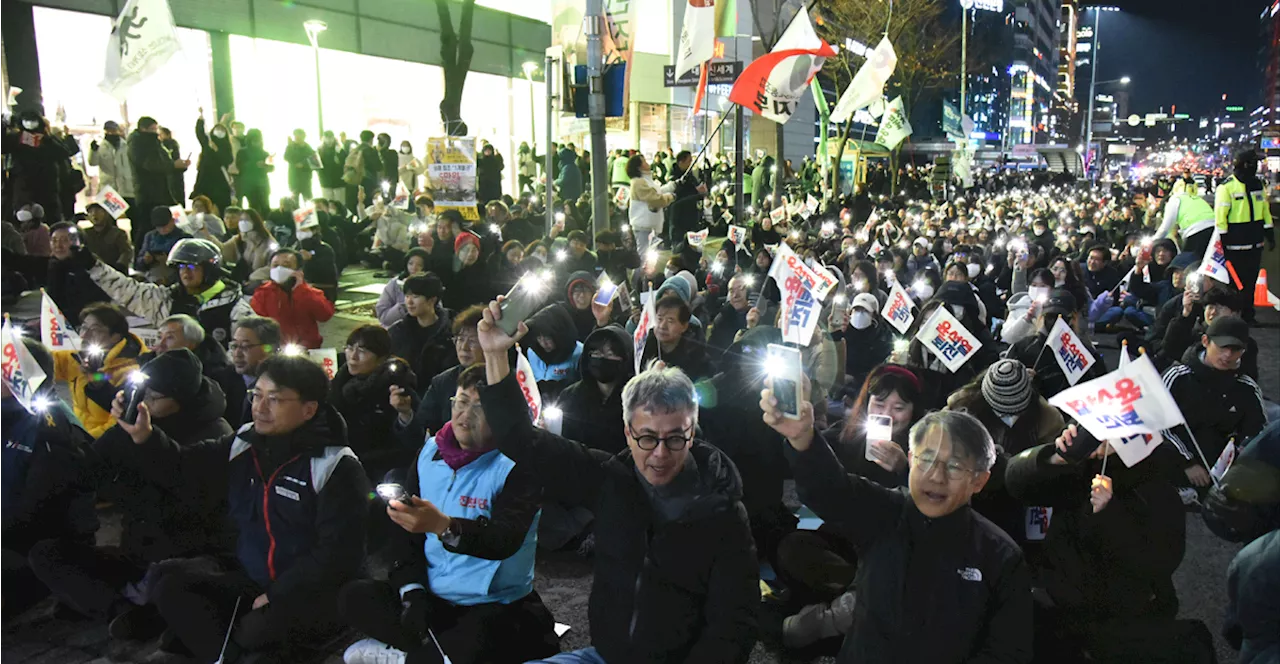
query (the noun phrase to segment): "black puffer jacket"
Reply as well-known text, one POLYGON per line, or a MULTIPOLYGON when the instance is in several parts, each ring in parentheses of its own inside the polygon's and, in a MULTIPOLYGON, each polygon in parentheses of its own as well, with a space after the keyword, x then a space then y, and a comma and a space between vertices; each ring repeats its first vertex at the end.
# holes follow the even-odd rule
POLYGON ((634 374, 631 339, 621 327, 611 325, 596 330, 587 337, 579 364, 579 372, 582 378, 565 389, 557 402, 563 413, 562 436, 580 442, 591 448, 613 454, 619 453, 627 447, 621 400, 622 388, 634 374), (606 398, 598 387, 598 377, 591 372, 589 354, 607 343, 621 350, 621 370, 613 390, 606 398))
POLYGON ((513 374, 501 382, 484 388, 481 397, 499 449, 518 464, 531 463, 544 483, 545 499, 589 508, 596 516, 595 574, 589 609, 592 643, 610 664, 681 662, 712 664, 746 661, 756 639, 755 611, 759 602, 758 569, 745 512, 739 500, 741 485, 732 462, 714 447, 695 440, 689 454, 697 465, 700 496, 686 506, 682 515, 671 522, 659 523, 629 450, 612 456, 531 426, 523 398, 513 374))
MULTIPOLYGON (((165 149, 156 133, 135 130, 129 135, 128 144, 130 158, 134 171, 134 180, 136 196, 140 204, 169 206, 178 202, 170 188, 170 176, 174 171, 174 160, 165 149)), ((143 214, 150 215, 150 210, 143 210, 143 214)))
POLYGON ((393 384, 412 392, 416 389, 416 376, 405 361, 394 357, 389 357, 371 373, 353 377, 345 364, 338 372, 330 386, 330 403, 342 415, 353 434, 349 445, 359 458, 371 481, 377 483, 387 470, 405 465, 415 456, 423 441, 419 440, 416 447, 403 446, 394 432, 394 426, 399 414, 390 406, 389 389, 393 384))
POLYGON ((408 362, 414 373, 425 381, 430 379, 458 362, 454 348, 451 329, 451 319, 448 312, 440 307, 436 308, 437 319, 436 323, 424 329, 415 317, 407 316, 397 321, 388 328, 392 354, 408 362))

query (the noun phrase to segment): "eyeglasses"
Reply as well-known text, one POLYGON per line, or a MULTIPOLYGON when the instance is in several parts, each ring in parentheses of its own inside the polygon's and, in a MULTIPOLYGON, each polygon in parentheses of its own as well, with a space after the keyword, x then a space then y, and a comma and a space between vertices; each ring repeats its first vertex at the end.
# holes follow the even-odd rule
POLYGON ((80 329, 81 334, 100 335, 104 335, 110 333, 107 327, 100 325, 90 324, 88 325, 82 325, 80 329))
POLYGON ((473 415, 482 414, 483 412, 481 403, 477 402, 473 402, 467 399, 462 399, 458 397, 450 397, 451 408, 455 412, 462 414, 473 415))
POLYGON ((656 449, 660 441, 669 451, 678 451, 687 446, 694 437, 692 427, 688 430, 687 435, 676 435, 661 437, 649 434, 637 434, 628 424, 628 432, 635 439, 637 444, 642 450, 649 451, 656 449))
POLYGON ((257 403, 264 400, 269 408, 274 409, 282 402, 295 401, 301 401, 301 397, 283 397, 274 393, 266 393, 258 389, 250 389, 248 393, 253 403, 257 403))
POLYGON ((265 346, 269 345, 265 343, 258 343, 254 344, 248 343, 241 343, 233 342, 228 345, 228 350, 233 353, 239 350, 245 350, 246 352, 254 348, 265 346))
MULTIPOLYGON (((956 460, 950 460, 942 467, 945 478, 949 481, 958 481, 978 472, 967 467, 956 460)), ((936 453, 930 452, 918 453, 911 453, 910 458, 913 466, 923 472, 928 473, 934 468, 938 461, 936 453)))
POLYGON ((455 346, 471 346, 479 343, 478 336, 472 335, 460 335, 455 337, 453 341, 455 346))
POLYGON ((360 354, 373 353, 370 350, 360 346, 351 344, 345 345, 345 352, 353 354, 360 354))

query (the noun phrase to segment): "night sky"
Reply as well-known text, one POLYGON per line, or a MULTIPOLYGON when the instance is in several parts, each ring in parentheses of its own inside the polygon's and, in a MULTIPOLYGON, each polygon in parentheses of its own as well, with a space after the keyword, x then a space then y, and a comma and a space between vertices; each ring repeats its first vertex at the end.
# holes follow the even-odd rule
MULTIPOLYGON (((1262 101, 1262 74, 1258 66, 1258 53, 1264 42, 1261 36, 1259 16, 1272 0, 1108 0, 1089 4, 1111 4, 1120 8, 1121 12, 1102 12, 1100 33, 1101 51, 1098 81, 1130 76, 1130 112, 1142 114, 1177 104, 1180 113, 1211 117, 1223 106, 1221 94, 1228 94, 1227 105, 1243 105, 1249 112, 1262 101)), ((1077 97, 1087 99, 1088 68, 1081 68, 1084 85, 1077 97)), ((1082 21, 1093 22, 1094 12, 1082 12, 1082 21)))

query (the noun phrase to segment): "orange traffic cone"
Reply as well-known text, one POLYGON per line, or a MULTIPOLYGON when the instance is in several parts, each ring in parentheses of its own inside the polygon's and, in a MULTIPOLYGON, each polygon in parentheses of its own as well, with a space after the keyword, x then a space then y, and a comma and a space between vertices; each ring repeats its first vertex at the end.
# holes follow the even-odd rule
POLYGON ((1270 293, 1268 287, 1266 269, 1260 269, 1255 287, 1254 302, 1254 307, 1269 307, 1276 306, 1280 309, 1276 302, 1280 299, 1270 293))

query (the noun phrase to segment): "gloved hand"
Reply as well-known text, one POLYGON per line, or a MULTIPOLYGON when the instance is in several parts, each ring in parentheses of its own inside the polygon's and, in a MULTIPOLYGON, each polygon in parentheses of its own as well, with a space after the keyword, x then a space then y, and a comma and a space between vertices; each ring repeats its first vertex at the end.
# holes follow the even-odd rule
POLYGON ((93 267, 97 261, 96 256, 85 246, 72 247, 70 258, 66 259, 73 265, 87 270, 93 267))
POLYGON ((1078 463, 1084 461, 1101 445, 1101 441, 1097 439, 1084 428, 1073 424, 1066 428, 1055 442, 1058 456, 1071 463, 1078 463))
POLYGON ((427 633, 429 618, 429 595, 424 589, 414 589, 404 594, 402 601, 401 626, 415 635, 421 636, 427 633))

